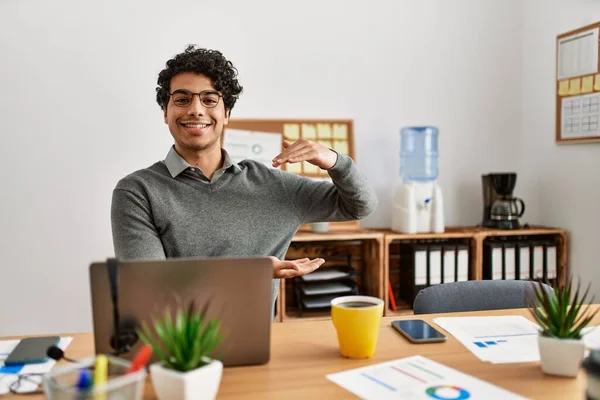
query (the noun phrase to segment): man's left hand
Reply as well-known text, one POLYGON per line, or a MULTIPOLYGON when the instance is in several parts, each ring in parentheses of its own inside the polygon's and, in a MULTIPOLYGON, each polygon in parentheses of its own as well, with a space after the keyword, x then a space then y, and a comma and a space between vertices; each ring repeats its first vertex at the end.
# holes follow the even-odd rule
POLYGON ((286 163, 296 163, 306 161, 321 168, 326 170, 332 168, 335 164, 337 160, 337 153, 333 151, 329 148, 319 143, 305 139, 301 139, 293 143, 285 140, 283 142, 284 150, 273 159, 272 162, 273 167, 278 167, 286 163))
POLYGON ((323 258, 316 258, 312 260, 306 258, 295 260, 284 260, 282 261, 272 256, 270 257, 273 262, 273 277, 285 279, 305 275, 319 268, 325 261, 323 258))

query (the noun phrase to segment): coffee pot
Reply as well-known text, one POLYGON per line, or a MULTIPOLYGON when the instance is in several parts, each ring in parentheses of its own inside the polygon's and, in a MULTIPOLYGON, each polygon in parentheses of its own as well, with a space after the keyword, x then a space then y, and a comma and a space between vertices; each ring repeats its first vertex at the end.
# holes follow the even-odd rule
POLYGON ((525 205, 523 200, 517 197, 513 196, 513 191, 516 185, 517 174, 513 172, 507 173, 492 173, 482 176, 484 204, 484 212, 482 225, 487 227, 501 229, 520 229, 519 218, 525 213, 525 205))
POLYGON ((523 214, 525 210, 525 205, 522 199, 516 197, 508 196, 499 196, 493 203, 491 207, 490 214, 490 219, 498 221, 511 221, 520 218, 523 214))

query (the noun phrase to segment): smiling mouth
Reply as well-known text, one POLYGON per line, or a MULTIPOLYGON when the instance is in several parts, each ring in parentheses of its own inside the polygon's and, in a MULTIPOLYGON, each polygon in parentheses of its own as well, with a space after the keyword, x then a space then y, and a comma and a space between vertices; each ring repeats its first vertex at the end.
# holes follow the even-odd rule
POLYGON ((207 124, 189 123, 182 123, 181 125, 187 128, 194 129, 203 129, 211 125, 212 124, 207 124))

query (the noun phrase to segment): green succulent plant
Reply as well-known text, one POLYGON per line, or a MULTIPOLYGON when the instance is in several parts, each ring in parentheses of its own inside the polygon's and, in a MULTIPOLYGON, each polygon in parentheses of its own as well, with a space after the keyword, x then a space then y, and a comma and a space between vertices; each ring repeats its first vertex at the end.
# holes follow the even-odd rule
POLYGON ((153 353, 162 361, 164 368, 185 372, 193 370, 207 364, 206 359, 216 349, 223 339, 220 323, 217 319, 211 319, 207 321, 206 312, 210 302, 206 303, 202 310, 198 311, 193 300, 185 307, 179 302, 173 313, 167 305, 162 315, 152 318, 152 323, 156 336, 152 332, 147 322, 143 321, 137 332, 142 341, 152 347, 153 353))
POLYGON ((594 311, 590 310, 590 305, 593 303, 594 297, 588 302, 586 302, 590 288, 589 283, 585 291, 581 296, 581 282, 579 281, 574 292, 573 289, 573 280, 571 276, 566 284, 559 284, 550 294, 544 289, 541 282, 534 283, 534 294, 530 300, 530 312, 541 328, 541 335, 561 339, 581 339, 582 336, 581 331, 592 321, 599 309, 594 311))

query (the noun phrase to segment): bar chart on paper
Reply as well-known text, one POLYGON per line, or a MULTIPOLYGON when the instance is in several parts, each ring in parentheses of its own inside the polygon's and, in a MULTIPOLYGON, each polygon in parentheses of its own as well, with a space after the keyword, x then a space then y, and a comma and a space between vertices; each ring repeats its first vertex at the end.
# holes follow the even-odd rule
POLYGON ((536 324, 522 316, 501 316, 485 317, 440 317, 433 319, 435 323, 452 335, 468 349, 474 353, 480 360, 495 363, 535 362, 540 360, 538 345, 539 328, 536 324))
POLYGON ((509 341, 500 339, 499 340, 493 341, 475 341, 472 343, 481 348, 485 348, 493 346, 500 344, 500 345, 509 341))
POLYGON ((328 379, 363 399, 395 399, 462 400, 483 398, 488 399, 522 399, 522 397, 490 384, 486 382, 465 374, 421 356, 414 356, 388 362, 327 375, 328 379))

